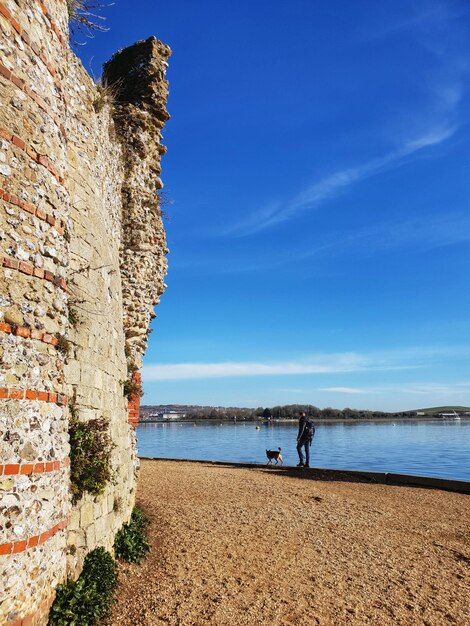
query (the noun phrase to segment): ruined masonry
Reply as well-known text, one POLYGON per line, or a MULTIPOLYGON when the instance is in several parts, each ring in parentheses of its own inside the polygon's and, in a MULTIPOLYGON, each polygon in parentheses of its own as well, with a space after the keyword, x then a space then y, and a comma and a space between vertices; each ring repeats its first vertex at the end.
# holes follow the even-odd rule
POLYGON ((0 559, 0 624, 44 626, 58 583, 79 576, 86 553, 100 545, 112 551, 115 533, 129 519, 134 503, 137 465, 134 426, 138 421, 139 395, 124 397, 123 382, 132 379, 138 388, 142 358, 145 351, 154 307, 165 288, 167 249, 159 204, 160 160, 165 151, 161 133, 168 116, 166 109, 167 83, 165 76, 170 49, 153 37, 119 52, 104 66, 103 87, 96 87, 69 47, 67 0, 0 0, 0 559), (73 506, 71 501, 68 426, 72 411, 80 420, 107 419, 113 444, 112 459, 113 480, 101 497, 86 495, 73 506))

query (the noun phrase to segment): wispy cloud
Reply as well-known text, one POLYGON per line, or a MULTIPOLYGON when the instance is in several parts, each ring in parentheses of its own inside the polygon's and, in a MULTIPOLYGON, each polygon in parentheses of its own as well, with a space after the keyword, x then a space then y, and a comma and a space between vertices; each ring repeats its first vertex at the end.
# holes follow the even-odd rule
POLYGON ((319 391, 351 395, 385 395, 396 394, 432 396, 452 396, 464 393, 470 393, 470 381, 460 381, 452 383, 426 382, 413 382, 402 384, 394 384, 365 387, 328 387, 320 388, 319 391))
POLYGON ((305 260, 327 258, 332 255, 343 258, 374 255, 399 250, 406 255, 420 253, 446 246, 453 246, 470 241, 470 212, 444 212, 434 215, 429 214, 398 220, 387 220, 380 223, 374 223, 351 230, 332 230, 315 234, 315 239, 298 237, 294 251, 289 247, 276 249, 276 254, 266 254, 264 249, 245 254, 243 257, 226 250, 217 262, 205 253, 197 258, 191 258, 184 262, 175 262, 172 266, 187 271, 208 272, 212 274, 229 274, 250 273, 287 267, 305 260))
POLYGON ((223 234, 238 237, 252 235, 288 221, 306 212, 318 209, 329 200, 346 193, 355 185, 385 171, 402 166, 410 157, 420 155, 427 150, 448 140, 455 134, 461 124, 458 113, 469 68, 467 46, 458 41, 458 18, 461 12, 453 10, 448 2, 435 1, 431 3, 423 3, 422 10, 413 11, 396 23, 387 23, 381 36, 406 29, 414 44, 427 52, 430 57, 428 66, 417 79, 419 83, 420 97, 411 95, 408 110, 387 121, 387 125, 399 139, 382 156, 371 158, 347 168, 341 168, 318 180, 298 194, 284 201, 272 202, 253 212, 237 223, 230 226, 223 234))
POLYGON ((403 248, 413 252, 430 250, 445 246, 455 245, 470 241, 470 215, 466 213, 446 213, 436 215, 426 215, 398 221, 387 221, 380 224, 375 224, 350 232, 334 232, 323 238, 322 244, 316 247, 308 246, 295 257, 291 255, 289 260, 293 261, 314 256, 318 257, 326 254, 333 250, 336 256, 340 254, 348 254, 353 248, 356 255, 360 251, 364 254, 374 254, 379 250, 392 250, 403 248))
POLYGON ((143 366, 143 376, 145 381, 196 379, 208 379, 238 377, 280 376, 303 375, 318 375, 339 373, 377 371, 405 370, 427 367, 434 361, 438 361, 451 355, 466 354, 466 348, 460 347, 426 347, 408 348, 399 350, 370 353, 359 353, 353 352, 322 354, 315 354, 301 359, 277 361, 228 361, 213 363, 202 363, 150 364, 143 366))
MULTIPOLYGON (((438 27, 453 19, 458 19, 464 16, 468 9, 465 3, 457 2, 450 3, 446 1, 434 0, 425 0, 420 3, 408 3, 408 13, 401 17, 394 20, 373 19, 372 23, 367 22, 367 28, 363 29, 359 32, 359 39, 362 41, 369 41, 389 38, 391 36, 397 35, 401 36, 406 31, 433 31, 438 27)), ((397 4, 397 8, 401 5, 397 4)))
POLYGON ((345 354, 323 355, 314 357, 310 359, 301 361, 261 362, 231 362, 209 363, 189 363, 158 365, 146 365, 143 369, 143 376, 146 381, 210 378, 240 377, 292 375, 297 374, 322 374, 340 372, 360 371, 369 367, 368 358, 352 353, 345 354))
POLYGON ((381 172, 402 165, 406 159, 415 153, 429 147, 438 145, 451 137, 459 127, 455 124, 446 124, 430 128, 424 133, 404 141, 401 146, 381 157, 372 159, 357 166, 338 171, 320 180, 294 198, 284 203, 278 203, 254 212, 246 219, 228 229, 225 233, 237 236, 245 236, 254 234, 273 226, 285 222, 302 213, 319 207, 328 200, 344 193, 355 184, 381 172))

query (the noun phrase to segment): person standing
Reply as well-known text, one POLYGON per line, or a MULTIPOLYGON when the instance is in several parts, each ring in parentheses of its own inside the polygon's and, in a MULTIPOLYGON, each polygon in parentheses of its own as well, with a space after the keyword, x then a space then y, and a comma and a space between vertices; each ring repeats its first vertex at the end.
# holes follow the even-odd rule
POLYGON ((299 460, 298 467, 309 467, 310 452, 310 448, 315 432, 315 428, 311 420, 306 416, 305 412, 301 411, 299 419, 299 426, 297 438, 297 449, 299 460), (302 449, 304 447, 305 455, 305 462, 302 449))

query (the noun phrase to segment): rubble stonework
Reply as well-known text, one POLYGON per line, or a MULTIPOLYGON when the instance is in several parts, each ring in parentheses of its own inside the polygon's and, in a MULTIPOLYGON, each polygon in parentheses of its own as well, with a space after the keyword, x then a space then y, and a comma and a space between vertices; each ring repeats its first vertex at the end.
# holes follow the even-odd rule
POLYGON ((158 191, 162 188, 160 160, 166 149, 162 142, 162 129, 169 117, 166 107, 168 84, 165 78, 168 58, 172 52, 167 46, 152 37, 117 53, 104 67, 103 81, 113 95, 115 128, 122 145, 123 160, 126 176, 122 187, 123 203, 121 257, 121 268, 124 310, 124 323, 129 371, 139 370, 147 344, 150 323, 153 316, 153 310, 165 288, 164 280, 167 269, 165 232, 163 226, 158 191))
POLYGON ((138 397, 123 397, 124 380, 141 381, 138 372, 146 346, 153 309, 164 289, 166 243, 157 193, 160 188, 161 131, 166 118, 167 83, 164 77, 170 49, 153 38, 118 53, 106 67, 107 89, 99 91, 69 47, 67 0, 0 0, 0 337, 0 624, 45 624, 57 583, 80 574, 85 554, 99 545, 111 550, 116 532, 129 518, 134 502, 137 463, 133 425, 138 417, 138 397), (113 480, 100 497, 86 496, 71 505, 68 425, 72 411, 81 421, 106 418, 113 444, 112 459, 113 480))

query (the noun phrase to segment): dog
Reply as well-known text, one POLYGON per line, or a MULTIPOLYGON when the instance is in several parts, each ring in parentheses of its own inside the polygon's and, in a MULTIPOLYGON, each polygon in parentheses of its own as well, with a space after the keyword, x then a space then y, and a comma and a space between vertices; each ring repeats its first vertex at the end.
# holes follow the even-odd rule
POLYGON ((268 459, 268 463, 266 464, 272 464, 273 460, 275 460, 276 464, 281 463, 282 466, 283 462, 280 446, 277 451, 275 450, 266 450, 266 454, 268 459))

